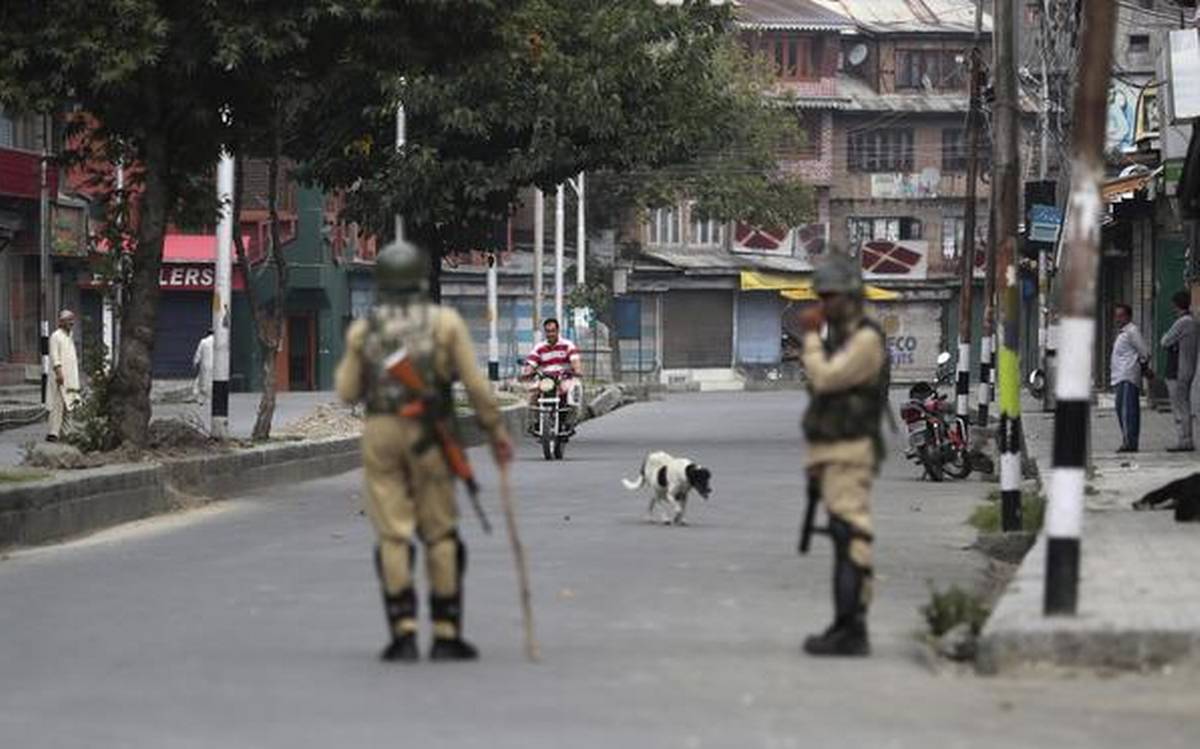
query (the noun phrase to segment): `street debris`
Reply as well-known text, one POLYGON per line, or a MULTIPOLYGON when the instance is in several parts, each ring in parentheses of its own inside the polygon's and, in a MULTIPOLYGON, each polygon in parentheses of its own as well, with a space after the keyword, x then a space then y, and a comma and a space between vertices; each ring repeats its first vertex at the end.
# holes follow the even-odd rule
POLYGON ((333 403, 320 404, 311 412, 303 417, 287 424, 276 432, 278 436, 311 439, 354 436, 362 433, 363 419, 354 413, 350 408, 333 403))

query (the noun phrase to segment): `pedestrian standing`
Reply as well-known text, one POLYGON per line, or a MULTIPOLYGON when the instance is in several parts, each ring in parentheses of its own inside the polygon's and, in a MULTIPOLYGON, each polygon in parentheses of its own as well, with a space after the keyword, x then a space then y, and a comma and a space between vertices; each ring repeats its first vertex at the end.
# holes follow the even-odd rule
POLYGON ((424 545, 434 642, 429 655, 432 660, 472 660, 478 651, 462 637, 463 581, 467 558, 466 547, 458 534, 454 476, 447 452, 439 449, 438 424, 415 414, 442 413, 454 417, 451 388, 455 379, 461 380, 498 463, 504 465, 512 458, 512 447, 491 388, 477 364, 468 327, 456 310, 427 301, 428 257, 414 245, 398 240, 379 253, 376 260, 377 304, 366 318, 355 321, 348 330, 345 354, 336 372, 336 389, 343 401, 366 403, 362 447, 369 515, 377 535, 376 563, 391 640, 380 656, 384 661, 414 661, 419 658, 416 640, 418 610, 413 571, 416 555, 414 533, 424 545), (407 374, 398 379, 394 374, 401 369, 407 374))
POLYGON ((46 440, 54 443, 60 439, 69 413, 77 404, 80 398, 80 379, 77 356, 72 331, 75 321, 75 314, 69 310, 62 310, 58 319, 58 327, 49 339, 49 356, 52 373, 51 379, 48 383, 47 402, 49 413, 49 425, 46 440))
POLYGON ((196 372, 196 377, 193 386, 193 398, 203 405, 210 400, 212 391, 214 346, 213 330, 209 329, 199 342, 196 348, 193 359, 193 365, 196 372))
POLYGON ((1140 398, 1143 375, 1152 379, 1154 373, 1148 368, 1149 350, 1132 317, 1132 308, 1127 304, 1119 304, 1115 307, 1114 320, 1119 331, 1113 345, 1110 363, 1110 382, 1115 391, 1115 407, 1123 438, 1118 453, 1137 452, 1139 447, 1140 425, 1140 398))
POLYGON ((884 451, 880 422, 887 407, 885 338, 878 324, 864 316, 861 270, 858 261, 842 253, 830 252, 814 273, 813 284, 822 304, 804 311, 800 317, 803 349, 802 358, 812 398, 801 424, 808 443, 807 468, 810 481, 816 481, 829 515, 828 530, 835 549, 833 595, 836 619, 822 634, 808 637, 803 646, 808 654, 846 656, 869 654, 866 614, 872 595, 872 532, 870 490, 884 451), (827 330, 824 341, 818 333, 823 323, 827 330))
POLYGON ((1190 294, 1186 291, 1179 291, 1171 298, 1177 318, 1170 328, 1163 336, 1160 342, 1167 354, 1165 377, 1178 436, 1176 446, 1167 448, 1168 452, 1187 452, 1194 451, 1191 399, 1191 391, 1197 364, 1197 346, 1200 330, 1190 310, 1190 294))

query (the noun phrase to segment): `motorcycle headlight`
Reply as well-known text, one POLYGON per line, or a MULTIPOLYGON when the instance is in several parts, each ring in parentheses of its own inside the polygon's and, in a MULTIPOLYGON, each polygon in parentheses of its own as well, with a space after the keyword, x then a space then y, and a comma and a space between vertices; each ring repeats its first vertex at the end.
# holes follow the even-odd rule
POLYGON ((546 393, 552 392, 555 388, 555 382, 549 378, 542 378, 538 384, 538 388, 541 392, 546 393))

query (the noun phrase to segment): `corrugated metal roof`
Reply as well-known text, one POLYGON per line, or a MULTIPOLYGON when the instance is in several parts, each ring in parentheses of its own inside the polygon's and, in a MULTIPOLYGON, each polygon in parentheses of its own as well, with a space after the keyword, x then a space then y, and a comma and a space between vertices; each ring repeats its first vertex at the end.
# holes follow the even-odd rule
MULTIPOLYGON (((968 92, 942 92, 906 91, 902 93, 878 93, 861 79, 853 76, 841 75, 838 79, 838 93, 847 103, 836 108, 844 111, 877 112, 950 113, 965 113, 968 108, 968 92)), ((1038 103, 1023 90, 1020 94, 1020 105, 1023 112, 1034 113, 1038 111, 1038 103)))
POLYGON ((824 7, 811 0, 739 0, 736 5, 735 15, 741 27, 755 29, 804 30, 823 30, 852 29, 855 25, 852 19, 824 7))
MULTIPOLYGON (((972 33, 974 29, 975 0, 812 0, 834 13, 851 18, 862 28, 877 33, 911 33, 930 32, 953 33, 972 33)), ((984 11, 983 16, 983 30, 990 33, 992 26, 991 13, 984 11)))
POLYGON ((810 272, 812 268, 811 262, 805 259, 783 256, 734 253, 719 249, 685 248, 666 248, 654 247, 642 249, 641 254, 685 271, 725 271, 731 274, 746 270, 760 270, 782 272, 810 272))

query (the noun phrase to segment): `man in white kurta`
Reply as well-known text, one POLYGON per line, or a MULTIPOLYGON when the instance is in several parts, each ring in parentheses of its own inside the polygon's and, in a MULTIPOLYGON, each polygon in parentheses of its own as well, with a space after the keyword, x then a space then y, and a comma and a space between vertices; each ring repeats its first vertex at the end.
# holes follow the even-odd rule
POLYGON ((209 330, 199 342, 195 351, 193 359, 193 364, 197 372, 196 380, 193 385, 193 394, 195 399, 202 404, 208 402, 211 397, 213 377, 214 345, 213 331, 209 330))
POLYGON ((49 425, 47 441, 56 441, 60 438, 67 415, 80 399, 80 379, 76 349, 71 333, 75 320, 74 314, 69 310, 63 310, 59 316, 59 325, 49 340, 50 377, 47 386, 47 405, 49 412, 49 425))

